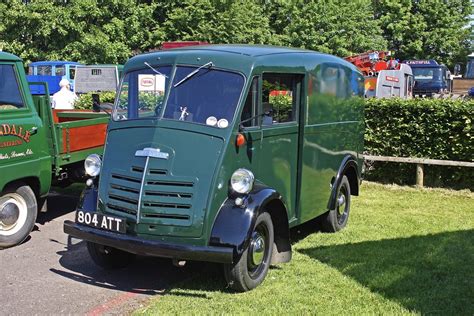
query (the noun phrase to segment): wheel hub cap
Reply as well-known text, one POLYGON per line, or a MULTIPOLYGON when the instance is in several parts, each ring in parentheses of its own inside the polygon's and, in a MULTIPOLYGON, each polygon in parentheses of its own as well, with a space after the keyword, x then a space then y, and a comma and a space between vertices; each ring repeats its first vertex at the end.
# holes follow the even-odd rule
POLYGON ((345 197, 342 193, 339 197, 337 203, 338 201, 338 206, 343 209, 343 207, 345 203, 346 198, 345 197))
POLYGON ((0 206, 0 226, 7 227, 9 227, 15 224, 18 220, 20 212, 20 210, 17 204, 11 202, 7 202, 0 206))
POLYGON ((255 267, 259 265, 263 262, 265 250, 265 240, 262 235, 258 234, 260 233, 255 233, 252 239, 251 244, 251 255, 252 263, 255 267))

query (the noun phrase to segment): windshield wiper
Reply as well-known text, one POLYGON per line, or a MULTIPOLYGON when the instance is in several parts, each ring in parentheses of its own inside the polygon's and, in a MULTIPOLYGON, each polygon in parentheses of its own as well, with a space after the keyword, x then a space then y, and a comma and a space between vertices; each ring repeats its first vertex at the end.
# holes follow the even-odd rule
POLYGON ((153 71, 159 75, 161 75, 165 77, 166 78, 167 78, 169 77, 164 74, 160 72, 149 64, 148 62, 145 62, 143 63, 147 66, 153 71))
POLYGON ((185 77, 173 86, 173 87, 177 87, 178 86, 193 76, 197 73, 203 68, 208 67, 212 67, 213 65, 212 61, 207 63, 199 67, 195 70, 190 73, 185 77))

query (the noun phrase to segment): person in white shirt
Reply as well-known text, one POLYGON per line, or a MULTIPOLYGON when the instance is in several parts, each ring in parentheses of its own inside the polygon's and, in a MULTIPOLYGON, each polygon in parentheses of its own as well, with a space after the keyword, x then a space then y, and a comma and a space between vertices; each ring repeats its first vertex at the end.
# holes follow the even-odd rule
POLYGON ((65 78, 60 81, 59 85, 61 89, 53 95, 52 102, 52 108, 55 109, 74 109, 74 103, 77 99, 77 97, 75 93, 71 91, 70 90, 70 82, 65 78))

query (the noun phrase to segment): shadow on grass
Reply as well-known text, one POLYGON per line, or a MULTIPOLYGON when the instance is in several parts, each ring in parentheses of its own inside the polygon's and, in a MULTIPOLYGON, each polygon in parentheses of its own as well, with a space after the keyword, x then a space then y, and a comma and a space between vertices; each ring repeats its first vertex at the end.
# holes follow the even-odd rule
POLYGON ((335 268, 354 279, 374 292, 379 293, 388 299, 396 301, 410 310, 425 314, 470 315, 474 314, 474 230, 466 230, 431 235, 363 242, 359 243, 301 249, 298 251, 335 268))

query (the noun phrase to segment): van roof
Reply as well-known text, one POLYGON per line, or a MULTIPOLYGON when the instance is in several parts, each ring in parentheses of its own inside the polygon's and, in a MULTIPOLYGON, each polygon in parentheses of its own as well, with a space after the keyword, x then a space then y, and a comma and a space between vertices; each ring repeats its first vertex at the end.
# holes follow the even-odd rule
POLYGON ((0 51, 0 60, 7 61, 21 61, 21 58, 18 57, 14 55, 9 53, 3 52, 0 51))
POLYGON ((68 61, 40 61, 36 62, 33 62, 28 65, 31 66, 59 66, 67 64, 74 65, 82 65, 81 63, 68 61))
POLYGON ((190 46, 178 48, 169 51, 176 51, 199 50, 203 50, 221 52, 225 52, 229 53, 238 54, 254 57, 277 54, 302 53, 316 53, 313 51, 303 49, 286 47, 275 46, 261 45, 249 45, 229 44, 221 45, 208 45, 190 46))
POLYGON ((314 66, 315 61, 319 61, 324 60, 328 62, 332 62, 342 64, 356 71, 359 71, 352 64, 338 57, 305 49, 274 46, 256 45, 242 45, 227 44, 223 45, 209 45, 189 46, 166 50, 152 52, 135 56, 126 63, 126 70, 142 68, 144 63, 155 64, 172 64, 176 63, 194 65, 202 65, 208 62, 212 61, 215 66, 232 69, 245 73, 249 73, 255 67, 261 66, 276 67, 282 66, 286 67, 303 69, 314 66))

